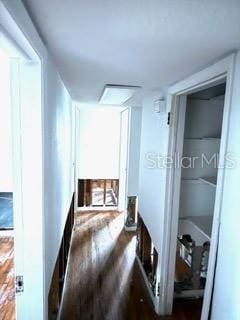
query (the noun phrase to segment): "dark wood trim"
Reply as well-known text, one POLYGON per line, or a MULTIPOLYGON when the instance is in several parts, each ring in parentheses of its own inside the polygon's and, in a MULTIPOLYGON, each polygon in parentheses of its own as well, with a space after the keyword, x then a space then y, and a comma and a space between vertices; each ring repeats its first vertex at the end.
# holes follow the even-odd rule
POLYGON ((158 261, 158 254, 156 250, 153 245, 150 235, 147 228, 144 223, 144 222, 139 213, 138 212, 137 233, 137 240, 136 253, 139 258, 144 270, 147 277, 150 285, 154 294, 155 294, 156 278, 157 269, 158 261))
POLYGON ((103 194, 103 203, 106 204, 106 191, 107 181, 105 178, 103 181, 103 191, 104 189, 103 194))
POLYGON ((84 199, 85 193, 85 181, 81 179, 79 179, 78 182, 78 207, 83 207, 85 202, 85 197, 84 199))
POLYGON ((69 255, 70 245, 74 223, 74 204, 75 194, 73 194, 70 207, 68 213, 61 243, 60 248, 54 270, 53 274, 49 293, 48 298, 48 315, 49 313, 48 320, 56 320, 61 301, 63 290, 68 260, 69 255))

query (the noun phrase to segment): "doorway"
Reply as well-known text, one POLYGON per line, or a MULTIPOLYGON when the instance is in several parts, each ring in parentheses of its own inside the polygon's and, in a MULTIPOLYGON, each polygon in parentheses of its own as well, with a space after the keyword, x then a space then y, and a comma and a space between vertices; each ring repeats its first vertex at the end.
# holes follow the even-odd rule
POLYGON ((103 211, 115 210, 124 211, 126 208, 126 192, 127 182, 126 184, 127 174, 126 169, 128 157, 128 139, 129 110, 125 108, 117 106, 99 106, 77 105, 76 110, 76 178, 77 200, 75 204, 76 210, 84 211, 85 210, 105 210, 103 211))
MULTIPOLYGON (((177 248, 177 239, 179 235, 179 218, 182 178, 182 169, 181 160, 184 165, 184 148, 185 124, 188 99, 190 95, 197 93, 203 93, 204 90, 215 87, 221 84, 225 84, 225 92, 220 141, 219 143, 220 147, 218 158, 217 183, 215 189, 215 201, 213 205, 213 213, 210 248, 209 250, 207 276, 200 315, 201 320, 208 320, 211 310, 212 297, 214 294, 214 279, 217 256, 218 244, 220 233, 220 226, 223 195, 225 191, 225 174, 228 170, 229 163, 226 155, 228 148, 229 124, 231 106, 232 86, 232 82, 234 71, 235 55, 232 54, 201 71, 169 87, 167 104, 169 131, 167 147, 166 153, 169 161, 171 159, 171 165, 166 167, 166 186, 165 190, 166 198, 164 210, 164 235, 162 239, 162 251, 160 259, 160 292, 158 305, 160 315, 167 315, 172 314, 175 291, 175 268, 177 248)), ((213 120, 208 115, 204 122, 213 120)), ((208 183, 199 179, 198 183, 208 183)), ((204 120, 199 118, 198 124, 204 120)), ((199 178, 206 178, 206 176, 199 176, 199 178)), ((216 135, 211 138, 220 138, 216 135)))
MULTIPOLYGON (((170 242, 167 275, 168 282, 166 298, 164 306, 167 314, 171 313, 176 299, 181 299, 194 302, 198 301, 193 310, 197 307, 199 312, 194 319, 208 319, 210 314, 217 254, 224 175, 226 169, 232 165, 232 159, 226 157, 226 151, 228 132, 228 123, 230 108, 230 100, 231 76, 227 77, 228 73, 223 72, 220 76, 199 84, 193 89, 185 90, 182 94, 176 95, 172 101, 174 116, 171 133, 173 134, 171 148, 173 157, 178 160, 172 172, 169 200, 171 216, 170 242)), ((231 63, 228 71, 231 70, 231 63)))
POLYGON ((223 170, 218 166, 222 134, 222 128, 226 83, 224 82, 185 96, 186 105, 184 103, 181 110, 183 122, 180 125, 183 129, 179 143, 182 144, 180 168, 181 166, 181 177, 179 194, 176 244, 176 253, 174 279, 174 301, 173 305, 189 304, 189 300, 194 306, 194 314, 192 318, 197 320, 201 318, 202 307, 208 275, 214 277, 214 268, 208 266, 212 238, 212 227, 214 218, 216 203, 216 190, 219 184, 218 177, 219 170, 223 170))
POLYGON ((87 208, 98 208, 102 209, 106 208, 117 209, 118 201, 118 191, 119 179, 78 179, 78 207, 86 209, 87 208))

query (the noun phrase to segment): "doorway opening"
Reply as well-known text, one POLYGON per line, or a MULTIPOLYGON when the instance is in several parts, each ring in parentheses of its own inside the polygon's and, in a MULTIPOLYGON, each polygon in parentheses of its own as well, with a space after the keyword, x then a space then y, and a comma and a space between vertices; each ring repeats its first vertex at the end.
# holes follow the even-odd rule
POLYGON ((126 191, 127 183, 126 183, 128 151, 128 125, 129 121, 128 114, 128 109, 119 106, 97 107, 82 106, 78 105, 76 111, 76 175, 75 177, 76 181, 77 197, 75 205, 77 210, 83 211, 86 210, 106 210, 104 211, 115 210, 124 211, 126 207, 126 191), (126 117, 122 121, 122 109, 127 110, 126 117))
POLYGON ((220 150, 225 93, 226 87, 226 83, 222 83, 213 87, 191 94, 186 97, 186 104, 184 134, 181 169, 181 180, 179 206, 178 229, 176 249, 175 276, 174 295, 175 299, 183 299, 182 302, 185 303, 184 299, 191 299, 196 308, 195 316, 196 320, 201 318, 201 310, 208 273, 215 270, 208 270, 209 252, 210 254, 212 228, 216 195, 216 189, 218 182, 218 162, 220 150))
POLYGON ((86 208, 91 207, 100 208, 109 207, 113 207, 117 208, 118 203, 118 199, 119 179, 78 179, 78 206, 86 208))
POLYGON ((217 253, 222 189, 225 170, 234 164, 234 159, 225 155, 228 127, 228 115, 226 99, 227 87, 226 77, 221 76, 221 78, 199 88, 176 97, 175 104, 177 108, 177 115, 176 138, 174 150, 175 161, 178 158, 173 176, 173 185, 171 246, 168 276, 169 282, 168 301, 173 306, 173 310, 177 308, 184 309, 185 305, 193 311, 192 319, 207 319, 210 313, 217 253))

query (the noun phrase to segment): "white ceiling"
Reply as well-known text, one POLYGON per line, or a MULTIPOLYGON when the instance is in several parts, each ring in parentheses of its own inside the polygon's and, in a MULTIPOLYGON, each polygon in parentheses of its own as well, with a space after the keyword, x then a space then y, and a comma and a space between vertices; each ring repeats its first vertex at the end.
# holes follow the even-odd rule
POLYGON ((105 84, 118 84, 142 86, 144 90, 135 96, 133 103, 137 104, 141 102, 141 97, 151 91, 155 91, 175 82, 196 71, 232 51, 240 48, 240 0, 79 0, 23 0, 35 24, 48 48, 52 53, 61 75, 73 99, 85 103, 94 103, 98 102, 105 84))

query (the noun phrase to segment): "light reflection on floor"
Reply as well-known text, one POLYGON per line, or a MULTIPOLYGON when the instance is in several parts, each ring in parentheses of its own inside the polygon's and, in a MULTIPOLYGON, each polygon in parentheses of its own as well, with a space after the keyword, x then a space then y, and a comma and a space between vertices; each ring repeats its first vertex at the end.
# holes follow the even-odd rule
POLYGON ((124 319, 125 308, 128 304, 129 293, 135 259, 135 254, 136 240, 135 233, 127 233, 124 229, 124 214, 115 211, 109 212, 90 211, 79 213, 76 218, 75 230, 72 243, 71 254, 66 283, 63 301, 62 315, 59 319, 64 319, 65 310, 64 305, 71 303, 72 308, 76 308, 81 309, 81 314, 84 314, 86 319, 91 319, 95 308, 98 308, 104 315, 104 319, 115 319, 116 315, 120 318, 124 319), (69 301, 68 296, 71 290, 71 302, 69 301), (88 308, 89 300, 92 307, 88 308))

